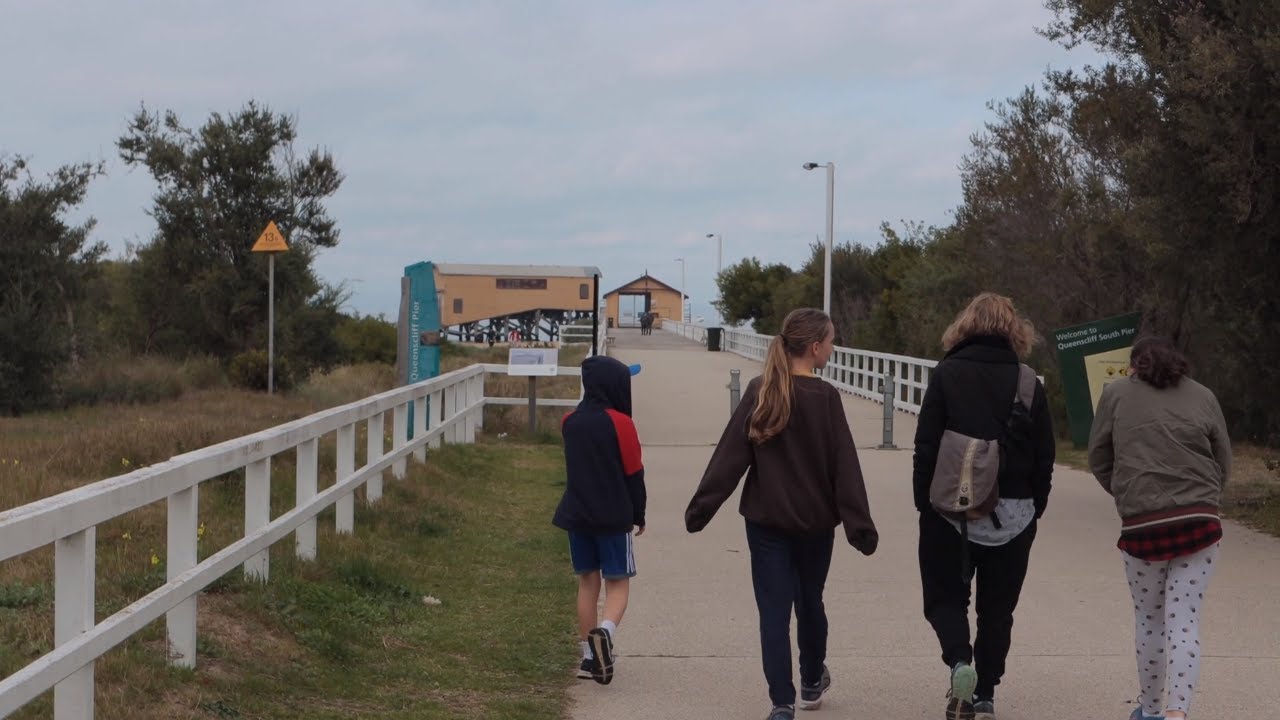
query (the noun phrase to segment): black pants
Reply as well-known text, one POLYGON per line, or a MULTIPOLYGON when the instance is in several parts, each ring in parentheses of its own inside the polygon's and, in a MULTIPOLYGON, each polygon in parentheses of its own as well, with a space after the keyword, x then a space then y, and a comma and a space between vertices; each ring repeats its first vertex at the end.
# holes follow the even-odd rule
POLYGON ((793 605, 795 610, 800 658, 800 674, 802 682, 815 685, 820 679, 826 656, 828 624, 822 597, 832 557, 834 530, 815 536, 797 536, 746 521, 746 534, 751 556, 752 578, 759 615, 763 669, 769 688, 770 698, 774 706, 795 704, 796 691, 792 678, 790 626, 793 605))
POLYGON ((922 582, 925 616, 933 627, 941 645, 943 661, 950 667, 959 662, 973 663, 978 674, 976 697, 990 700, 1004 673, 1010 646, 1014 612, 1027 571, 1030 552, 1037 530, 1035 521, 1006 545, 992 547, 969 543, 971 561, 976 574, 976 599, 977 629, 976 640, 971 647, 968 613, 971 586, 962 578, 962 540, 958 531, 937 513, 928 510, 920 514, 919 562, 922 582))

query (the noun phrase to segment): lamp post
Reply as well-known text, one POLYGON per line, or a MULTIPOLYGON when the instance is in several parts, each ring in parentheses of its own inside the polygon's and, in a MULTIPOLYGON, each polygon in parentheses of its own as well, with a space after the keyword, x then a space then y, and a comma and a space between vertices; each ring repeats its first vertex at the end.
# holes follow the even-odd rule
POLYGON ((827 170, 827 190, 826 241, 824 263, 823 310, 829 315, 831 311, 830 307, 831 295, 831 273, 833 238, 833 216, 835 167, 833 162, 829 162, 824 165, 810 162, 803 165, 804 170, 811 170, 825 166, 827 170))
POLYGON ((718 233, 708 233, 705 237, 709 239, 713 237, 717 239, 717 277, 721 271, 722 273, 722 236, 718 233))
POLYGON ((680 292, 681 318, 680 322, 686 323, 685 304, 686 275, 685 270, 686 265, 684 257, 674 259, 681 264, 681 288, 680 292))

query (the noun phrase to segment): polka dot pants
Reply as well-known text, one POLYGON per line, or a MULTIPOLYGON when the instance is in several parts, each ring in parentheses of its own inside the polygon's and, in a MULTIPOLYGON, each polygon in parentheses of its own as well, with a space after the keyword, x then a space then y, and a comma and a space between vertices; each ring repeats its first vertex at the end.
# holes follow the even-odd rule
POLYGON ((1143 713, 1159 717, 1167 710, 1188 712, 1199 675, 1201 653, 1198 627, 1204 593, 1215 569, 1220 546, 1216 544, 1194 554, 1166 561, 1148 562, 1122 552, 1135 611, 1136 627, 1135 643, 1143 713))

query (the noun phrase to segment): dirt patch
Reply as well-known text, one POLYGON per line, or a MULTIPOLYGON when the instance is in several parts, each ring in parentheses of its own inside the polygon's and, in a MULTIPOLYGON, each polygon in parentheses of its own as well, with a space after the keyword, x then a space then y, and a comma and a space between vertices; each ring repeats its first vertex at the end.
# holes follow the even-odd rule
MULTIPOLYGON (((296 641, 254 619, 237 606, 235 596, 219 594, 203 594, 199 600, 199 633, 215 648, 231 657, 241 658, 258 666, 279 662, 284 663, 302 653, 296 641)), ((207 663, 230 675, 238 674, 238 668, 232 663, 220 663, 217 658, 202 658, 197 659, 199 664, 207 663)))

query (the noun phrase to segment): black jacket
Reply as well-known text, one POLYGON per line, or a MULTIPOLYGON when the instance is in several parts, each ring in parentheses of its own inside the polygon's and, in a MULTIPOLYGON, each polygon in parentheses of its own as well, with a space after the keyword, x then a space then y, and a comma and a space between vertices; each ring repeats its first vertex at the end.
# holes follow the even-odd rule
POLYGON ((567 478, 565 491, 554 515, 553 523, 562 529, 596 535, 630 532, 633 526, 645 525, 646 493, 640 443, 631 415, 630 368, 615 359, 603 356, 586 359, 582 365, 583 399, 575 410, 564 417, 561 425, 566 462, 567 478))
MULTIPOLYGON (((1017 392, 1019 361, 1006 338, 978 335, 955 346, 935 368, 923 399, 915 436, 913 484, 915 506, 922 512, 930 508, 929 489, 943 432, 948 429, 980 439, 1002 439, 1017 392)), ((1050 491, 1056 445, 1044 386, 1037 380, 1031 411, 1032 428, 1027 442, 1010 447, 999 478, 999 495, 1003 498, 1034 498, 1037 519, 1044 513, 1050 491)))

